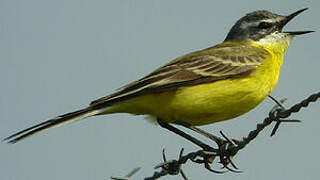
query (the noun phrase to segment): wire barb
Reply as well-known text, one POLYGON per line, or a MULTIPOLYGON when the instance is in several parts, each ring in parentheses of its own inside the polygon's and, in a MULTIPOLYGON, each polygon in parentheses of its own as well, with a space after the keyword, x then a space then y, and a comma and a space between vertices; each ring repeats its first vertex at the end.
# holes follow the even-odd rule
POLYGON ((130 180, 131 177, 141 169, 141 167, 138 167, 134 169, 129 173, 125 176, 123 177, 116 177, 112 176, 111 179, 116 180, 130 180))
POLYGON ((164 162, 159 164, 154 167, 154 169, 158 169, 161 168, 161 171, 159 172, 155 172, 153 176, 151 177, 145 178, 145 180, 153 180, 161 177, 167 175, 174 175, 181 174, 184 180, 187 180, 187 178, 181 167, 183 166, 181 165, 187 162, 185 161, 189 160, 183 156, 184 149, 183 147, 180 151, 178 160, 174 160, 168 161, 167 160, 165 153, 165 149, 163 149, 162 154, 163 160, 164 162))

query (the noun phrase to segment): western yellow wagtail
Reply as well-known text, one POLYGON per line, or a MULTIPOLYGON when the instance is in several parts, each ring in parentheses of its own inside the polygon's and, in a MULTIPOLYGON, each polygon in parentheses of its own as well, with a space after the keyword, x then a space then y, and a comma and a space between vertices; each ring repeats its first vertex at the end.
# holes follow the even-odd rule
POLYGON ((252 12, 238 20, 229 32, 224 42, 209 48, 184 55, 157 69, 148 75, 121 88, 117 92, 93 101, 88 107, 80 110, 62 115, 16 133, 6 138, 9 143, 15 143, 25 138, 44 130, 60 125, 92 116, 116 113, 128 113, 138 115, 148 115, 156 118, 160 121, 166 123, 185 123, 193 126, 204 125, 234 118, 248 112, 265 99, 277 84, 280 68, 282 64, 284 54, 293 36, 309 33, 314 31, 306 31, 282 32, 283 27, 296 16, 308 8, 304 8, 287 16, 278 15, 264 10, 252 12))

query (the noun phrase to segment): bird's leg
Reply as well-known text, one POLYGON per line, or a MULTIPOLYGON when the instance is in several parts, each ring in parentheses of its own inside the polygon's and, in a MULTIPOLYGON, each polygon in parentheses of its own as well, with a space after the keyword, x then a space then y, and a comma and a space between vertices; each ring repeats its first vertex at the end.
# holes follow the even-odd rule
POLYGON ((238 151, 233 151, 235 150, 229 146, 236 147, 239 141, 235 139, 232 139, 228 137, 221 131, 220 132, 224 139, 216 136, 197 127, 189 125, 189 124, 182 122, 181 122, 177 124, 179 124, 186 128, 187 128, 196 132, 212 140, 218 145, 220 153, 220 158, 221 162, 224 166, 225 167, 231 171, 235 172, 239 172, 238 171, 231 169, 228 166, 229 163, 231 163, 235 169, 238 169, 236 165, 233 163, 232 156, 234 156, 237 152, 238 151))
POLYGON ((212 134, 201 129, 184 122, 179 122, 176 124, 182 125, 184 127, 194 131, 195 132, 196 132, 212 140, 218 144, 218 145, 222 145, 224 141, 224 139, 218 137, 212 134))
POLYGON ((228 167, 228 164, 232 164, 232 166, 236 169, 238 169, 236 165, 233 163, 232 158, 237 152, 239 150, 234 150, 237 145, 238 140, 232 140, 225 135, 221 132, 223 136, 226 139, 220 138, 218 137, 201 129, 194 126, 188 125, 190 124, 180 122, 176 122, 176 123, 196 132, 214 141, 218 145, 218 149, 215 149, 209 146, 189 135, 174 127, 167 123, 161 121, 161 119, 157 119, 160 126, 165 128, 181 136, 204 149, 203 150, 203 154, 207 154, 202 157, 204 158, 202 162, 203 162, 208 170, 216 172, 218 172, 212 169, 211 169, 210 165, 214 160, 216 156, 220 156, 220 163, 224 165, 223 166, 231 171, 236 172, 241 172, 236 170, 232 168, 228 167))
POLYGON ((208 151, 213 151, 215 152, 216 150, 199 140, 182 131, 167 123, 162 121, 160 118, 157 118, 157 121, 160 126, 180 136, 197 145, 203 149, 203 150, 208 151))
POLYGON ((284 108, 283 104, 287 99, 288 98, 284 98, 279 101, 277 99, 270 95, 267 96, 279 106, 277 107, 283 108, 281 109, 285 109, 285 106, 284 108))

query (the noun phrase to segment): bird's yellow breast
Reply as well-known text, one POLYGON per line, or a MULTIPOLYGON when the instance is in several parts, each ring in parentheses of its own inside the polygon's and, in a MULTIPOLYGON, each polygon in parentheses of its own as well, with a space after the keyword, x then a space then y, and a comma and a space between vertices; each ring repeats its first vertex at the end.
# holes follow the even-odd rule
MULTIPOLYGON (((221 80, 210 83, 181 87, 175 90, 160 93, 143 95, 115 104, 109 112, 122 112, 136 114, 145 114, 160 118, 164 121, 171 123, 182 121, 192 125, 205 125, 224 120, 232 119, 249 111, 258 105, 273 89, 276 85, 278 80, 279 72, 282 61, 283 53, 273 51, 271 48, 265 49, 270 53, 259 67, 256 68, 253 72, 246 76, 221 80)), ((252 44, 255 46, 259 46, 259 44, 252 44)))

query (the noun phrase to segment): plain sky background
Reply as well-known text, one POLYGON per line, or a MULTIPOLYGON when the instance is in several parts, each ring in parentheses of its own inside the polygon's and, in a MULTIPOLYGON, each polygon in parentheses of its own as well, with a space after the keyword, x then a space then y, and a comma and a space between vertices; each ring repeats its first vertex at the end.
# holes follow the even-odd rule
MULTIPOLYGON (((87 106, 90 101, 113 92, 117 88, 145 75, 158 67, 183 54, 208 47, 223 41, 229 29, 239 18, 252 11, 264 9, 285 15, 306 7, 311 8, 300 15, 286 26, 285 30, 314 30, 318 32, 298 37, 294 39, 285 56, 278 86, 272 93, 276 98, 288 97, 287 107, 303 99, 312 93, 319 91, 320 61, 319 47, 320 35, 320 2, 308 0, 223 1, 151 0, 138 1, 128 0, 97 0, 91 1, 69 0, 30 0, 26 1, 2 0, 0 4, 0 77, 1 86, 0 101, 0 137, 3 138, 17 131, 58 115, 87 106)), ((185 147, 185 152, 196 151, 197 147, 177 136, 147 121, 144 117, 124 114, 118 114, 91 118, 47 131, 15 145, 0 143, 0 180, 54 180, 58 179, 97 180, 105 180, 112 176, 123 176, 136 167, 143 167, 132 179, 141 179, 154 173, 153 167, 161 162, 161 150, 165 147, 169 158, 176 158, 181 147, 185 147)), ((270 138, 271 127, 267 128, 259 137, 236 156, 235 161, 244 173, 239 174, 227 173, 223 175, 213 174, 205 170, 202 166, 189 163, 182 168, 190 179, 221 179, 246 180, 266 179, 315 179, 319 177, 319 153, 320 103, 318 102, 292 117, 303 120, 301 124, 283 124, 276 136, 270 138)), ((234 120, 202 127, 216 135, 220 129, 230 136, 238 139, 244 136, 265 118, 274 103, 267 98, 262 104, 249 113, 234 120)), ((178 176, 167 177, 161 179, 182 179, 178 176)))

